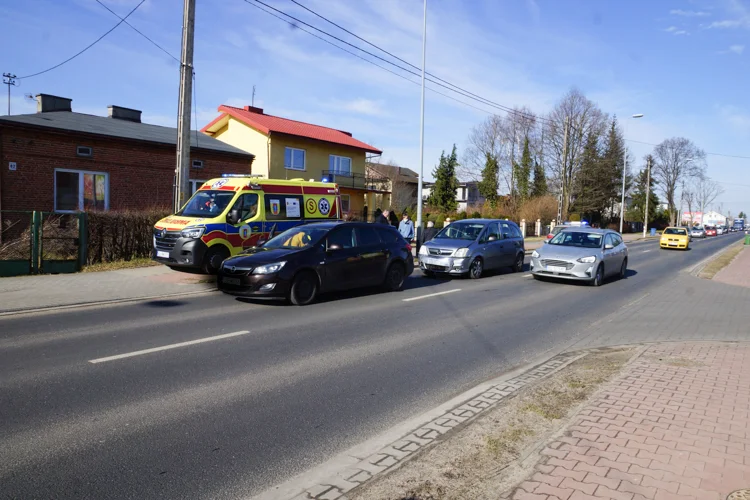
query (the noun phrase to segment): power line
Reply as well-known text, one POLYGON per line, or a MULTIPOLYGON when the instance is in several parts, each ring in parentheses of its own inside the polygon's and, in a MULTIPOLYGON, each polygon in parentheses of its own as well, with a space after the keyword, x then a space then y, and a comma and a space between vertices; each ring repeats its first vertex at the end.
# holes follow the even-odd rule
POLYGON ((96 0, 98 4, 99 4, 115 16, 119 18, 123 22, 163 52, 177 62, 180 63, 180 60, 165 49, 156 42, 140 31, 131 24, 126 21, 126 20, 111 9, 100 0, 96 0))
POLYGON ((51 71, 69 62, 82 54, 95 45, 118 27, 145 2, 145 0, 141 0, 130 12, 109 30, 83 49, 71 57, 54 66, 42 71, 29 75, 17 78, 20 79, 24 79, 34 77, 51 71))
MULTIPOLYGON (((717 156, 730 158, 741 159, 750 159, 748 156, 732 155, 720 153, 705 152, 706 155, 717 156)), ((625 139, 626 141, 655 147, 659 145, 656 144, 640 141, 629 139, 625 139)))

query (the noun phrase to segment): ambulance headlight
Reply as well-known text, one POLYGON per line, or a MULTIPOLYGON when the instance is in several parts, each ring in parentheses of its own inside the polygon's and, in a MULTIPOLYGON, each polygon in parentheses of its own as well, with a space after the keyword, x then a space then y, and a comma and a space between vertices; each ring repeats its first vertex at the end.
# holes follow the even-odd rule
POLYGON ((256 267, 253 271, 253 274, 271 274, 276 273, 282 269, 287 262, 283 261, 279 262, 265 265, 256 267))
POLYGON ((190 228, 186 228, 181 231, 181 237, 191 239, 196 239, 201 237, 205 231, 205 227, 192 227, 190 228))

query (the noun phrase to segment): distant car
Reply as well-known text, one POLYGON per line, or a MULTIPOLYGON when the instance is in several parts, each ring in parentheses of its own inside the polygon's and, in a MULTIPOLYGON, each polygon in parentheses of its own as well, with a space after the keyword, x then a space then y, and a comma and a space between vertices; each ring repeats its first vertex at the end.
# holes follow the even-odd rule
POLYGON ((693 238, 701 238, 701 239, 706 237, 706 234, 704 228, 700 226, 695 226, 697 227, 693 227, 690 231, 690 236, 693 238))
POLYGON ((660 248, 664 249, 668 249, 670 248, 687 250, 689 248, 690 236, 688 229, 683 227, 667 227, 663 232, 660 239, 660 248))
POLYGON ((281 233, 261 246, 252 248, 239 255, 225 260, 220 267, 217 280, 219 290, 229 294, 261 298, 286 298, 294 305, 305 305, 313 302, 319 293, 344 290, 370 286, 380 286, 390 291, 401 290, 405 280, 413 271, 414 265, 411 247, 392 226, 352 222, 323 222, 298 226, 281 233))
POLYGON ((703 227, 707 237, 712 237, 717 236, 717 230, 715 226, 711 226, 707 225, 703 227))
POLYGON ((566 229, 584 227, 590 227, 587 222, 580 221, 575 221, 571 222, 566 222, 562 224, 555 226, 552 230, 546 237, 547 241, 551 239, 562 231, 566 229))
POLYGON ((724 227, 719 225, 720 226, 716 226, 716 229, 717 235, 721 235, 725 233, 725 231, 724 227))
POLYGON ((435 274, 466 275, 473 279, 480 278, 486 270, 508 267, 517 273, 523 270, 525 250, 523 237, 517 225, 513 221, 494 219, 466 219, 454 222, 444 228, 431 240, 422 245, 419 252, 420 268, 425 276, 429 277, 435 274))
POLYGON ((532 252, 531 271, 535 279, 556 278, 584 281, 599 287, 608 276, 625 277, 628 263, 628 250, 620 234, 610 230, 594 229, 587 227, 577 227, 562 231, 540 248, 532 252))

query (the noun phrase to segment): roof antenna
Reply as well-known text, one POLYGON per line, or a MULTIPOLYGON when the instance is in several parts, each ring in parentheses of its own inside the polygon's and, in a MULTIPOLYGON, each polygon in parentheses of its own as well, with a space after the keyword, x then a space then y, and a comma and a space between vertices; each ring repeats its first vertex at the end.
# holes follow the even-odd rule
POLYGON ((251 104, 254 108, 255 89, 256 89, 255 85, 253 85, 252 94, 252 99, 251 104))

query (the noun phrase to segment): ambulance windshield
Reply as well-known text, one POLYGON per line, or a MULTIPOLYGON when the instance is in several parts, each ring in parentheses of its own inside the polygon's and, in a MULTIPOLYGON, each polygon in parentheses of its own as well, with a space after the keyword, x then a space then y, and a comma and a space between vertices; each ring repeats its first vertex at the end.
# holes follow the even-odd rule
POLYGON ((235 192, 212 190, 200 190, 193 196, 181 211, 176 214, 181 216, 204 217, 214 217, 224 212, 226 208, 235 196, 235 192))

